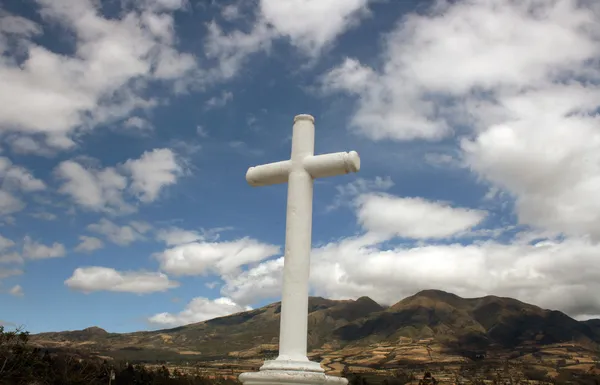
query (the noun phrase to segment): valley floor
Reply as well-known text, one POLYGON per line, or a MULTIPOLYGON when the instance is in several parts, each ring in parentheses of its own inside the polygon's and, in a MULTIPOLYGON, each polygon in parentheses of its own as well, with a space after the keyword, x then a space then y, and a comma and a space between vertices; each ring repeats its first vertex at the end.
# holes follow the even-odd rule
MULTIPOLYGON (((406 342, 398 344, 374 344, 368 347, 349 347, 332 351, 326 348, 313 350, 308 357, 312 360, 320 361, 327 374, 346 377, 359 376, 366 379, 368 383, 381 383, 387 378, 388 382, 396 380, 403 383, 416 384, 423 383, 423 377, 427 371, 440 384, 473 383, 479 382, 499 384, 536 383, 578 383, 577 378, 587 377, 600 380, 600 363, 598 353, 573 344, 557 344, 541 347, 523 346, 511 352, 489 353, 483 358, 472 360, 459 355, 446 352, 441 346, 433 344, 429 339, 413 342, 406 342)), ((171 369, 177 369, 185 373, 235 379, 242 372, 258 370, 265 358, 259 352, 264 351, 272 351, 273 347, 268 344, 250 351, 232 352, 230 357, 212 361, 203 361, 166 365, 171 369)), ((159 367, 163 364, 147 364, 151 367, 159 367)))

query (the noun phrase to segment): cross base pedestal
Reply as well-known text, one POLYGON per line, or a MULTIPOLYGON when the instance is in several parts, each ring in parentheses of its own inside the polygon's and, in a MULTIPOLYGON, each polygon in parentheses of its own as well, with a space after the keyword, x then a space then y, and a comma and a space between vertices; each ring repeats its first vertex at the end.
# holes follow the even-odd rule
POLYGON ((322 373, 325 371, 318 362, 309 361, 308 359, 301 360, 294 360, 278 358, 274 360, 268 360, 264 362, 259 371, 264 371, 271 370, 269 371, 277 370, 292 371, 309 372, 322 373))
POLYGON ((321 372, 316 372, 296 370, 264 370, 262 369, 258 372, 251 372, 243 373, 239 376, 239 380, 245 385, 347 385, 348 381, 344 378, 341 377, 329 376, 321 372))

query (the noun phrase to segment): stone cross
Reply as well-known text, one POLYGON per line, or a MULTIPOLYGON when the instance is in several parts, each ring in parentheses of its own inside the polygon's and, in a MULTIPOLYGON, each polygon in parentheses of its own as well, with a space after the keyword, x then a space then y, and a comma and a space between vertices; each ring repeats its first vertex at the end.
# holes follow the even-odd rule
POLYGON ((288 183, 286 230, 280 328, 279 355, 275 360, 265 362, 260 371, 271 371, 269 379, 265 378, 260 379, 255 376, 260 373, 245 373, 240 376, 240 380, 247 384, 295 382, 289 377, 289 372, 285 375, 288 380, 277 379, 275 372, 290 371, 317 375, 318 383, 347 383, 342 378, 325 376, 319 363, 309 361, 307 357, 307 334, 310 254, 311 250, 313 183, 314 179, 356 172, 360 170, 360 158, 356 151, 314 155, 314 118, 310 115, 301 114, 294 118, 292 141, 291 159, 249 168, 246 175, 247 182, 253 186, 261 186, 288 183))

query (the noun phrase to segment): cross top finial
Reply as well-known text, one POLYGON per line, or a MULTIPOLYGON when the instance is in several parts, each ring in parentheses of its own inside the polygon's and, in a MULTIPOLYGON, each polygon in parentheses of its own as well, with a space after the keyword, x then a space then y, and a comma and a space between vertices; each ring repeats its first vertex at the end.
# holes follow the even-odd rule
POLYGON ((299 114, 294 117, 294 123, 300 120, 307 120, 312 122, 313 124, 315 121, 315 120, 313 116, 308 114, 299 114))

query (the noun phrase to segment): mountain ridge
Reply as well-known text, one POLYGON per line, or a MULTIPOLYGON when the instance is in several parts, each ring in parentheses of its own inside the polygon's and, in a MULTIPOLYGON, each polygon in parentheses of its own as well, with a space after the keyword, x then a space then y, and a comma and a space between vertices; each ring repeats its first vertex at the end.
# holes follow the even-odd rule
MULTIPOLYGON (((449 354, 468 356, 472 351, 501 350, 507 351, 522 346, 541 346, 570 341, 590 349, 600 349, 600 320, 578 321, 559 311, 544 309, 512 298, 492 296, 465 298, 444 291, 428 289, 405 298, 390 306, 382 306, 367 296, 353 300, 333 300, 317 297, 309 297, 308 344, 311 351, 324 350, 332 351, 354 346, 366 346, 370 344, 395 343, 399 341, 427 341, 449 354)), ((91 353, 119 358, 174 357, 204 359, 208 357, 261 356, 277 354, 281 302, 276 302, 260 308, 173 328, 125 333, 110 333, 98 327, 92 327, 77 331, 51 332, 32 335, 32 341, 41 346, 64 349, 85 350, 91 353)))

